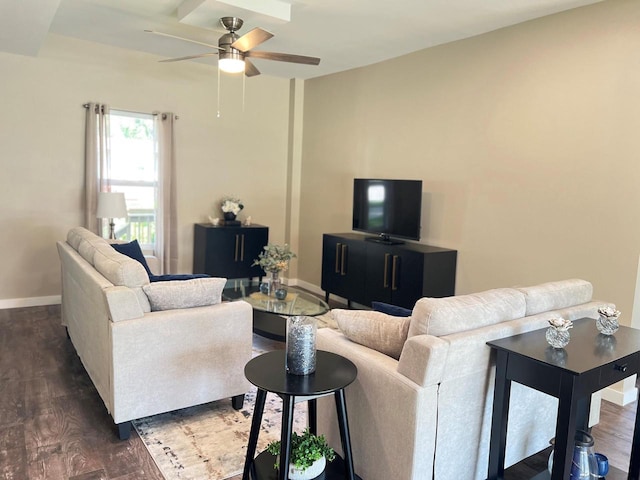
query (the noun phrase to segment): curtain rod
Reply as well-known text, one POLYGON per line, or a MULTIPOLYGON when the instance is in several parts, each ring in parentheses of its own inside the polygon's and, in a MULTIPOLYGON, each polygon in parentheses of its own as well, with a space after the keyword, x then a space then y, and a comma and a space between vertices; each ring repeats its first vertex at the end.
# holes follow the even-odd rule
MULTIPOLYGON (((114 109, 116 110, 128 113, 138 114, 149 115, 149 113, 145 112, 140 112, 127 110, 119 109, 114 109)), ((83 104, 84 109, 89 108, 90 103, 87 103, 83 104)), ((159 115, 159 112, 152 112, 150 115, 156 116, 159 115)), ((162 113, 162 120, 166 119, 166 113, 162 113)), ((179 118, 179 116, 174 114, 174 117, 177 121, 179 118)))

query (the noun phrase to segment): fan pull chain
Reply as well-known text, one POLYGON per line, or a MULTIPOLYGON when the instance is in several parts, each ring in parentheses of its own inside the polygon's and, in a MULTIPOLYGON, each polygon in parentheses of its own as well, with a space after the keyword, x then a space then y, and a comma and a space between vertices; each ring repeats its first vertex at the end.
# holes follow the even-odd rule
POLYGON ((221 82, 220 69, 218 64, 217 73, 217 118, 221 118, 220 105, 220 80, 221 82))
POLYGON ((243 83, 242 98, 242 108, 243 114, 245 111, 245 90, 246 80, 246 76, 243 72, 242 74, 243 83))

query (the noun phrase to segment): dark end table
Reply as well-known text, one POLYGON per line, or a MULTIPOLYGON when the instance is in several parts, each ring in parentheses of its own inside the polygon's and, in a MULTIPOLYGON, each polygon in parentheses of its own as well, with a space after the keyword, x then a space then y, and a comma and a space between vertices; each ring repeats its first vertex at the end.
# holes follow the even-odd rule
MULTIPOLYGON (((551 480, 569 479, 574 445, 574 436, 577 429, 587 430, 588 426, 591 394, 637 373, 640 369, 640 330, 623 326, 611 337, 599 333, 593 319, 582 319, 574 321, 569 344, 564 349, 554 349, 545 340, 546 328, 486 343, 496 351, 496 372, 488 474, 489 480, 503 479, 510 390, 512 380, 558 398, 559 402, 555 438, 554 461, 551 480)), ((636 415, 628 478, 635 480, 640 479, 640 407, 636 415)), ((550 478, 543 473, 535 478, 550 478)))
POLYGON ((326 480, 346 479, 351 480, 362 480, 354 474, 344 389, 354 381, 357 375, 357 367, 349 360, 334 353, 318 350, 316 360, 316 371, 309 375, 294 375, 286 373, 285 364, 286 351, 273 351, 254 358, 245 367, 245 377, 258 388, 242 480, 288 480, 288 476, 294 407, 296 398, 308 401, 309 412, 309 426, 311 433, 317 434, 317 408, 316 399, 321 396, 334 394, 344 457, 344 461, 336 455, 336 459, 328 464, 322 478, 326 480), (274 456, 265 451, 254 459, 267 391, 278 394, 283 400, 281 436, 280 467, 278 471, 273 468, 275 460, 274 456))

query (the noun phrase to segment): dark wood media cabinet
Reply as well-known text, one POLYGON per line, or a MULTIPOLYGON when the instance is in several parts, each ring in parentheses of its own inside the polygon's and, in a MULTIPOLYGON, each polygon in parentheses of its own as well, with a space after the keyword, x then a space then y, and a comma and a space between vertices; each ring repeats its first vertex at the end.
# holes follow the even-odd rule
POLYGON ((353 301, 369 307, 372 301, 380 301, 412 309, 417 300, 423 297, 443 297, 455 295, 457 251, 449 249, 414 243, 390 244, 367 241, 364 235, 349 233, 323 234, 322 271, 321 287, 325 292, 325 302, 331 293, 347 299, 349 304, 353 301))
POLYGON ((205 273, 213 276, 231 279, 262 277, 263 273, 261 267, 251 265, 262 251, 264 246, 268 244, 268 227, 256 224, 237 226, 216 226, 202 223, 194 225, 194 244, 193 273, 205 273))

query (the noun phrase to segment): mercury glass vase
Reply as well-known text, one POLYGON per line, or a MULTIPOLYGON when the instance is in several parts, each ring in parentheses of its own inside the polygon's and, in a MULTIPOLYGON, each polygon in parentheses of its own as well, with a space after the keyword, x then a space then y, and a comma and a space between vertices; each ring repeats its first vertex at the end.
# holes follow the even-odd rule
POLYGON ((564 348, 569 342, 570 338, 570 334, 568 330, 560 330, 553 327, 549 327, 546 332, 545 336, 547 341, 552 347, 557 348, 564 348))
POLYGON ((612 335, 618 330, 619 326, 618 317, 608 317, 604 315, 600 315, 598 319, 596 319, 596 326, 599 332, 605 335, 612 335))
POLYGON ((292 316, 287 318, 286 337, 286 367, 287 373, 295 375, 307 375, 313 373, 316 367, 316 343, 317 323, 315 317, 301 316, 292 316))

